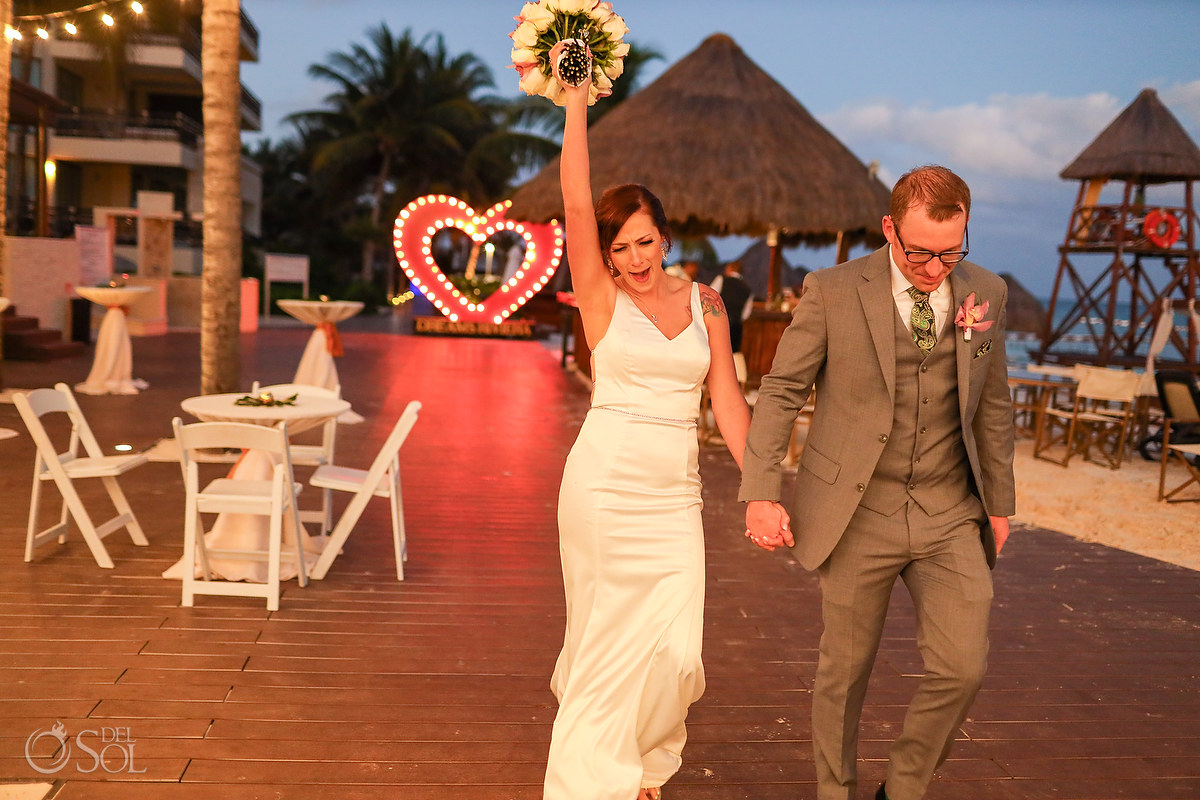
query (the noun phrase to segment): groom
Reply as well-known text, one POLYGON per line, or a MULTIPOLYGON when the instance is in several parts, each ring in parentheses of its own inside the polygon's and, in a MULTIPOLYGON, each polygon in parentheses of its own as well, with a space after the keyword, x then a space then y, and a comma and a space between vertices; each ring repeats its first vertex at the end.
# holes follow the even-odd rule
POLYGON ((1007 382, 1004 321, 1007 290, 1004 280, 966 260, 970 193, 963 179, 944 167, 928 166, 912 170, 897 181, 882 226, 889 245, 862 258, 808 275, 792 322, 781 339, 770 374, 763 378, 745 451, 740 499, 747 502, 747 536, 762 547, 794 546, 800 564, 819 573, 824 624, 813 697, 813 737, 819 800, 852 800, 856 792, 858 721, 896 577, 903 579, 916 610, 916 637, 926 670, 907 712, 902 733, 891 749, 886 779, 875 796, 889 800, 918 800, 946 755, 985 675, 992 587, 990 571, 1008 535, 1008 516, 1014 513, 1012 410, 1007 382), (816 385, 816 406, 797 475, 796 496, 789 513, 781 504, 781 463, 797 415, 816 385))

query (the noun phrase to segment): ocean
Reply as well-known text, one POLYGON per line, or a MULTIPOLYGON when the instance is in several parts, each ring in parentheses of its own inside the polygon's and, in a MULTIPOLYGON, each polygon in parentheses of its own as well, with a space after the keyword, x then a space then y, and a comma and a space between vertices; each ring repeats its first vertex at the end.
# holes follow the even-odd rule
MULTIPOLYGON (((1072 353, 1095 353, 1093 338, 1089 331, 1103 332, 1104 321, 1102 317, 1092 316, 1087 319, 1080 319, 1052 348, 1055 352, 1072 353)), ((1011 366, 1023 366, 1033 360, 1030 354, 1040 347, 1040 336, 1034 334, 1009 332, 1006 341, 1008 361, 1011 366)), ((1114 324, 1120 334, 1125 335, 1130 324, 1130 303, 1121 302, 1116 305, 1114 324)), ((1136 350, 1137 355, 1143 358, 1147 355, 1153 334, 1154 321, 1144 322, 1140 325, 1141 340, 1136 350)), ((1185 342, 1188 334, 1188 311, 1176 309, 1174 317, 1174 329, 1185 342)), ((1072 309, 1074 298, 1070 298, 1065 305, 1061 302, 1055 313, 1055 327, 1059 326, 1072 309)), ((1166 360, 1182 360, 1182 354, 1172 342, 1168 342, 1159 358, 1166 360)), ((1049 299, 1039 299, 1044 308, 1049 306, 1049 299)))

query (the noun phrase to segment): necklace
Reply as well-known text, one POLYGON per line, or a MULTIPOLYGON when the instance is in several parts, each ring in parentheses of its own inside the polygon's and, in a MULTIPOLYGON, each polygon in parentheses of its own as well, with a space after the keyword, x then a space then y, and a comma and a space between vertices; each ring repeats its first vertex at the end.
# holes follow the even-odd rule
POLYGON ((651 312, 638 300, 635 297, 632 292, 626 292, 626 293, 643 314, 647 316, 653 324, 657 325, 658 320, 657 315, 651 312))

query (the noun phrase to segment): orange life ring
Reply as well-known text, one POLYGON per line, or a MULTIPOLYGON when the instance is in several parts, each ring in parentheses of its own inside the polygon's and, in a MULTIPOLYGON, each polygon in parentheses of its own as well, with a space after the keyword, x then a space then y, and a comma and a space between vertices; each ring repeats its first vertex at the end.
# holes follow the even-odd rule
POLYGON ((1163 209, 1156 209, 1151 211, 1146 215, 1143 228, 1144 235, 1152 244, 1161 249, 1168 249, 1176 243, 1180 236, 1180 223, 1174 214, 1163 209))

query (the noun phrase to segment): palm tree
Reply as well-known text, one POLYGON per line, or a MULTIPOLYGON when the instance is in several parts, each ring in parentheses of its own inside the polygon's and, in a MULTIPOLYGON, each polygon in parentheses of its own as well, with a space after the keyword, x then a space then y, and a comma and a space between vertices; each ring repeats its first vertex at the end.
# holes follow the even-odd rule
MULTIPOLYGON (((3 190, 7 185, 7 148, 8 136, 0 137, 0 191, 0 221, 0 296, 5 296, 8 280, 8 267, 5 237, 7 214, 7 191, 3 190)), ((0 40, 0 131, 8 131, 12 42, 4 35, 0 40)), ((6 25, 12 24, 12 0, 0 0, 0 22, 6 25)), ((2 335, 0 335, 0 361, 3 357, 2 335)), ((0 323, 0 334, 2 334, 2 323, 0 323)), ((0 388, 4 385, 0 378, 0 388)))
MULTIPOLYGON (((5 36, 0 38, 0 131, 8 131, 12 44, 11 40, 5 36)), ((7 217, 7 190, 0 193, 0 296, 4 296, 7 286, 8 273, 6 253, 3 234, 7 217)), ((0 137, 0 188, 7 187, 7 148, 8 136, 0 137)), ((12 0, 0 0, 0 21, 5 25, 10 25, 12 20, 12 0)))
POLYGON ((409 30, 396 37, 384 23, 368 31, 369 46, 357 45, 309 68, 312 76, 333 82, 337 89, 324 99, 328 108, 294 114, 288 120, 324 135, 325 141, 316 148, 311 177, 366 206, 366 218, 360 228, 363 244, 361 270, 363 281, 373 281, 378 247, 387 240, 391 220, 384 213, 426 192, 437 191, 456 194, 477 205, 502 195, 517 168, 509 154, 523 145, 503 131, 505 104, 479 93, 494 85, 490 70, 473 54, 451 55, 439 33, 415 42, 409 30))
POLYGON ((201 390, 204 394, 234 391, 239 383, 240 288, 241 268, 241 174, 239 47, 240 39, 240 0, 205 0, 202 12, 202 46, 204 141, 203 258, 201 302, 201 390))

